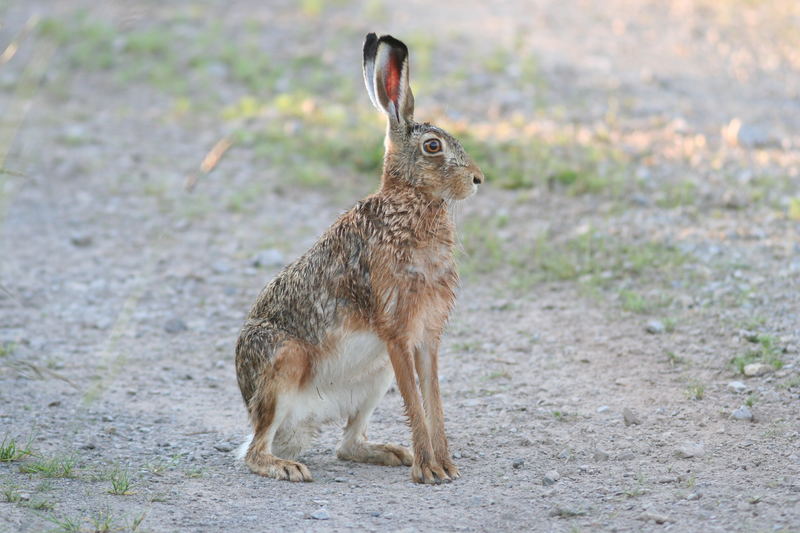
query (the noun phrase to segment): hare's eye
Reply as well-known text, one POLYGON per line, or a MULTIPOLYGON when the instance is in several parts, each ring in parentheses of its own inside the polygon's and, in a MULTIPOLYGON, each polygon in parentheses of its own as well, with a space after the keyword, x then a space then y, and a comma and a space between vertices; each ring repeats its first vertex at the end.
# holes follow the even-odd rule
POLYGON ((423 143, 423 148, 426 153, 431 154, 436 154, 442 151, 442 143, 437 139, 433 138, 429 139, 423 143))

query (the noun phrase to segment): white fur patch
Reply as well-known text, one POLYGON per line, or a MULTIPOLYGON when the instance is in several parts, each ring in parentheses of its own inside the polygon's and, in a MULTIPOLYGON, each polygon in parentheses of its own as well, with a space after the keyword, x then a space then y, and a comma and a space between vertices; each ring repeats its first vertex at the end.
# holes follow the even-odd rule
POLYGON ((237 460, 244 460, 245 457, 253 438, 253 434, 250 434, 246 439, 235 451, 235 455, 237 460))

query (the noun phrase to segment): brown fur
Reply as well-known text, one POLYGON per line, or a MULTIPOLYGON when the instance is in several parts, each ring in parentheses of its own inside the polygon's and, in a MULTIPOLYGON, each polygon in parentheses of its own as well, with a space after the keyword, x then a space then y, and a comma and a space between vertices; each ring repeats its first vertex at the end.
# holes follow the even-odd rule
MULTIPOLYGON (((309 389, 324 361, 335 356, 337 347, 347 332, 373 332, 385 345, 412 430, 413 449, 412 479, 431 484, 460 476, 449 454, 438 382, 438 349, 443 329, 453 306, 458 277, 453 254, 454 228, 448 209, 450 202, 469 196, 484 177, 455 139, 433 125, 413 123, 409 114, 388 113, 389 123, 381 188, 341 216, 308 252, 290 265, 262 290, 239 336, 236 353, 237 378, 255 433, 244 460, 255 473, 282 479, 311 480, 304 465, 274 457, 271 446, 295 392, 309 389), (433 135, 446 146, 443 154, 432 156, 422 153, 421 143, 433 135)), ((402 447, 367 442, 365 434, 351 435, 349 444, 340 449, 339 458, 392 465, 411 464, 411 455, 402 447)), ((374 405, 365 405, 349 415, 344 434, 361 432, 374 405)), ((412 100, 400 109, 413 110, 413 98, 408 87, 398 93, 412 100)))

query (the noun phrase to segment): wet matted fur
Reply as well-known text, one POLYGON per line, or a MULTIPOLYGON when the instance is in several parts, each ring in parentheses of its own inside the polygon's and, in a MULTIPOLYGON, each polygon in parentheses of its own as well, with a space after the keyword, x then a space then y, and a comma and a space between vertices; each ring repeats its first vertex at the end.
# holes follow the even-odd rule
POLYGON ((293 459, 307 446, 323 422, 345 419, 344 437, 336 453, 340 459, 390 465, 409 465, 415 482, 436 483, 460 477, 449 453, 439 390, 437 362, 440 339, 454 301, 458 275, 453 255, 454 227, 449 210, 451 203, 472 195, 485 177, 456 139, 440 128, 413 120, 414 101, 409 84, 409 60, 407 46, 392 37, 369 34, 364 44, 364 79, 371 101, 387 116, 386 150, 380 189, 343 214, 307 253, 288 266, 262 290, 241 331, 236 348, 236 369, 239 386, 253 426, 253 436, 243 447, 243 458, 252 471, 265 476, 296 481, 311 481, 307 467, 293 459), (412 431, 413 452, 401 446, 369 442, 366 437, 367 420, 395 377, 412 431))

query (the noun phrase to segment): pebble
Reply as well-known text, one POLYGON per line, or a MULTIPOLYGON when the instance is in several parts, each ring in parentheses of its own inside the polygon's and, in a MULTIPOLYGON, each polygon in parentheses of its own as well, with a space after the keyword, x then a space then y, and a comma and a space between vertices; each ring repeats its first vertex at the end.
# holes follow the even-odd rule
POLYGON ((699 500, 702 496, 702 494, 698 492, 693 492, 688 495, 686 499, 690 501, 694 501, 699 500))
POLYGON ((747 386, 743 383, 739 381, 733 381, 727 384, 728 390, 738 393, 742 393, 747 390, 747 386))
POLYGON ((688 442, 688 441, 683 443, 675 449, 675 453, 678 457, 682 458, 686 458, 701 457, 705 454, 704 446, 700 443, 688 442))
POLYGON ((524 464, 524 459, 522 458, 517 458, 513 460, 512 464, 512 468, 517 469, 521 468, 524 464))
POLYGON ((314 512, 309 516, 313 519, 318 520, 329 520, 331 517, 328 511, 323 507, 314 512))
POLYGON ((189 330, 185 322, 179 318, 171 318, 164 323, 163 328, 165 332, 172 334, 183 332, 189 330))
POLYGON ((283 266, 285 263, 285 258, 282 252, 274 248, 260 251, 251 259, 251 265, 257 268, 262 267, 274 267, 283 266))
POLYGON ((626 426, 635 425, 640 425, 642 422, 641 418, 632 410, 626 407, 623 411, 623 419, 626 426))
POLYGON ((646 511, 639 516, 639 520, 648 521, 653 521, 658 524, 661 524, 674 521, 667 516, 662 514, 646 511))
POLYGON ((731 412, 731 417, 737 420, 746 420, 748 421, 753 420, 753 413, 747 406, 743 405, 731 412))
POLYGON ((752 363, 745 366, 743 370, 744 375, 750 377, 754 377, 763 375, 769 373, 773 371, 773 366, 763 363, 752 363))
POLYGON ((774 135, 763 126, 755 124, 742 124, 737 133, 736 140, 739 145, 748 148, 755 148, 778 147, 781 145, 780 139, 774 135))
POLYGON ((609 411, 610 409, 610 407, 606 405, 605 405, 598 407, 596 410, 597 413, 601 414, 609 411))
POLYGON ((656 320, 652 320, 647 323, 645 328, 646 332, 652 334, 659 334, 664 333, 666 329, 664 325, 661 321, 656 320))
POLYGON ((543 478, 543 484, 547 486, 555 484, 560 478, 560 474, 557 471, 553 470, 546 473, 543 478))
POLYGON ((224 442, 214 445, 214 448, 218 451, 225 453, 227 452, 231 452, 234 448, 235 446, 228 442, 224 442))
POLYGON ((70 241, 74 246, 79 247, 86 247, 91 245, 93 241, 92 236, 87 234, 81 233, 75 233, 70 236, 70 241))
POLYGON ((609 459, 609 453, 601 449, 595 449, 593 453, 593 459, 596 461, 605 461, 609 459))

